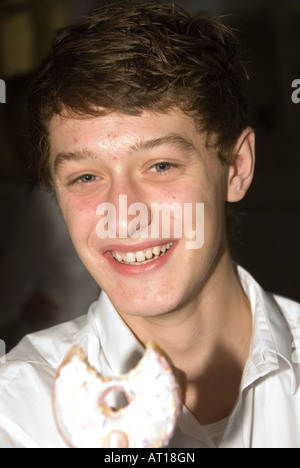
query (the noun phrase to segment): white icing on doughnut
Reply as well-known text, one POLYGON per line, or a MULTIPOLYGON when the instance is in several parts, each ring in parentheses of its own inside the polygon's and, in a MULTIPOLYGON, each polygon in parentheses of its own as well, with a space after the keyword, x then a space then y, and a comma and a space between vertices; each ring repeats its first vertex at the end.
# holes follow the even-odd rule
POLYGON ((179 387, 168 359, 152 341, 147 346, 145 353, 137 367, 122 377, 110 379, 102 376, 89 366, 81 350, 76 346, 67 357, 58 371, 55 382, 54 397, 54 409, 59 428, 70 446, 78 448, 99 448, 103 447, 107 438, 112 431, 121 431, 127 435, 130 448, 165 447, 173 435, 180 410, 179 387), (110 405, 109 398, 113 391, 125 393, 128 404, 115 411, 110 405))

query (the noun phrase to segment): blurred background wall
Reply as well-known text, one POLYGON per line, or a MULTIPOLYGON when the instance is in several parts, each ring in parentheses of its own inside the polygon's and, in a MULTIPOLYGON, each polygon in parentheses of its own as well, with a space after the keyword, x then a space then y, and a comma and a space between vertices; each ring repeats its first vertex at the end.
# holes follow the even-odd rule
MULTIPOLYGON (((238 211, 242 213, 239 235, 231 242, 232 257, 250 271, 266 289, 300 301, 299 275, 300 205, 299 189, 300 181, 300 106, 291 102, 292 82, 300 77, 300 0, 178 0, 177 3, 193 13, 206 9, 215 16, 227 15, 226 22, 237 30, 244 46, 245 56, 251 76, 248 86, 248 96, 251 119, 257 135, 257 160, 255 180, 245 200, 239 204, 238 211)), ((31 266, 30 258, 42 255, 36 246, 28 246, 21 232, 29 222, 32 229, 38 232, 37 216, 44 210, 40 203, 36 205, 36 194, 32 197, 32 188, 34 183, 28 170, 26 95, 28 79, 48 51, 56 30, 80 19, 84 14, 103 3, 99 0, 0 0, 0 78, 6 81, 6 103, 0 105, 0 337, 13 345, 22 334, 44 327, 69 318, 67 314, 54 313, 55 303, 51 313, 39 313, 46 304, 48 308, 52 300, 43 289, 43 276, 26 287, 9 276, 9 262, 17 262, 18 268, 25 277, 31 266), (10 297, 20 296, 16 311, 11 311, 7 300, 1 303, 1 298, 10 286, 10 297), (20 252, 12 259, 11 250, 17 251, 16 244, 20 252)), ((86 276, 87 286, 79 290, 79 294, 85 298, 79 309, 69 310, 69 316, 85 313, 84 306, 97 297, 99 291, 91 279, 86 276)), ((70 272, 69 281, 74 281, 74 291, 78 278, 70 272)), ((48 269, 46 260, 42 268, 48 269)))

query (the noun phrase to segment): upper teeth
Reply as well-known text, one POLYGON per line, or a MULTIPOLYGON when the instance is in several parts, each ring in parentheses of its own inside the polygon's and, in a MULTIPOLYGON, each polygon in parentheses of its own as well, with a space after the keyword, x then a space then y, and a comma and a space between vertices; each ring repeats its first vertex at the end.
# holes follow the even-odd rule
POLYGON ((163 254, 172 247, 173 243, 171 242, 160 246, 156 246, 142 251, 132 252, 115 252, 117 251, 112 252, 113 257, 119 262, 134 263, 138 262, 141 263, 146 261, 150 261, 156 259, 161 253, 163 254))

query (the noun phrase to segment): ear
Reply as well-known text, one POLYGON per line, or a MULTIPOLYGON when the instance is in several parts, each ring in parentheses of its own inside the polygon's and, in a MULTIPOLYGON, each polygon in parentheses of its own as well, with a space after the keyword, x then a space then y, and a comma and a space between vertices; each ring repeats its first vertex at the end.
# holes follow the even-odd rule
POLYGON ((228 183, 226 201, 231 202, 237 202, 243 199, 249 188, 253 179, 255 163, 255 136, 254 131, 250 128, 246 128, 239 138, 235 147, 233 161, 232 165, 230 165, 228 173, 228 183))

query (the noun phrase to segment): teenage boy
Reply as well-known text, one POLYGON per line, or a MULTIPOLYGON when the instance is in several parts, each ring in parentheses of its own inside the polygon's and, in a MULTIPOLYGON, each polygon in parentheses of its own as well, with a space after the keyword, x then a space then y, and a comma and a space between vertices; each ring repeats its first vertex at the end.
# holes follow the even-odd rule
MULTIPOLYGON (((138 362, 148 341, 153 339, 168 354, 181 375, 183 390, 183 410, 169 447, 300 447, 300 411, 299 368, 293 347, 299 338, 298 316, 300 308, 295 302, 265 293, 251 276, 231 261, 226 235, 228 203, 241 201, 253 179, 255 136, 248 123, 245 106, 239 44, 229 29, 206 14, 192 17, 172 4, 127 2, 108 5, 93 12, 80 23, 60 33, 51 52, 35 76, 30 95, 30 115, 40 175, 44 183, 55 194, 74 245, 81 259, 103 290, 97 303, 92 305, 87 315, 49 330, 28 336, 8 356, 1 370, 0 391, 0 445, 10 447, 64 447, 65 443, 57 429, 52 411, 52 390, 56 370, 71 347, 76 344, 83 349, 93 367, 105 375, 117 376, 127 372, 138 362), (150 235, 154 220, 153 203, 184 209, 189 204, 195 232, 204 232, 202 248, 188 248, 191 237, 183 225, 182 236, 163 236, 161 226, 155 236, 150 235), (106 207, 115 207, 115 216, 105 236, 103 218, 106 207), (135 202, 146 208, 138 224, 131 208, 135 202), (204 219, 195 216, 198 204, 204 207, 204 219), (126 199, 126 214, 119 206, 126 199)), ((173 229, 179 220, 170 211, 169 219, 173 229)))

